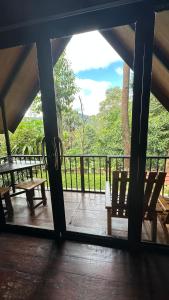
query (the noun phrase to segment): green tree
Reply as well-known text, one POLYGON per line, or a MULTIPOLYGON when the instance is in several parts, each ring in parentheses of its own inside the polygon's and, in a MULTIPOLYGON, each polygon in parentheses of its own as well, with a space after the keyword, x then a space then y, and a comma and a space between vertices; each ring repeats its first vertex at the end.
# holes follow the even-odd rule
POLYGON ((11 147, 13 155, 14 154, 39 154, 41 150, 41 142, 44 135, 43 126, 42 120, 34 120, 25 118, 20 124, 14 134, 10 134, 11 147))
POLYGON ((153 95, 151 95, 150 102, 149 124, 148 137, 148 154, 161 155, 168 155, 169 149, 169 114, 168 112, 153 95))
POLYGON ((100 153, 113 155, 114 154, 123 154, 122 137, 122 130, 120 114, 121 108, 121 98, 122 92, 120 88, 119 87, 115 87, 108 90, 106 94, 106 99, 100 104, 99 121, 99 135, 98 146, 100 153))
MULTIPOLYGON (((78 90, 78 89, 75 83, 75 76, 68 60, 67 60, 65 52, 62 53, 62 54, 55 65, 53 70, 54 80, 56 99, 56 103, 58 113, 59 111, 60 118, 62 113, 64 111, 65 111, 69 110, 71 105, 78 90)), ((41 96, 39 92, 38 94, 34 101, 32 105, 31 110, 38 113, 42 111, 41 102, 41 96)))

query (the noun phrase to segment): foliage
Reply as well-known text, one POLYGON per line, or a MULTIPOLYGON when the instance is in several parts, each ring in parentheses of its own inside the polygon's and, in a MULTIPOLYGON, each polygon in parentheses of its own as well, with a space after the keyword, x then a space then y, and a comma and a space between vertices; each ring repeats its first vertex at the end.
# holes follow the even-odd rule
POLYGON ((90 154, 122 154, 121 120, 119 116, 120 112, 121 90, 117 86, 116 88, 108 90, 106 94, 106 98, 100 105, 100 110, 98 116, 84 116, 75 111, 71 109, 63 114, 63 141, 65 153, 70 154, 90 154))
POLYGON ((14 134, 10 134, 11 147, 13 155, 14 154, 38 154, 41 150, 41 142, 44 135, 43 129, 43 125, 42 120, 37 120, 23 119, 25 120, 21 122, 16 131, 14 134))
MULTIPOLYGON (((75 83, 75 76, 71 68, 71 66, 69 62, 66 57, 65 53, 64 51, 55 65, 53 70, 54 80, 55 89, 56 101, 57 108, 60 115, 61 115, 61 112, 69 110, 71 105, 78 90, 78 89, 75 83)), ((41 96, 39 92, 35 99, 32 106, 31 110, 38 113, 42 111, 41 104, 41 96)))
MULTIPOLYGON (((73 126, 71 114, 72 114, 71 105, 78 90, 75 83, 75 77, 70 65, 66 57, 64 52, 59 59, 54 67, 54 79, 56 98, 57 111, 59 112, 59 116, 61 119, 61 111, 65 118, 64 125, 67 121, 67 130, 69 127, 69 125, 73 126), (71 122, 67 119, 71 117, 71 122), (67 115, 63 114, 67 111, 67 115)), ((17 154, 35 154, 41 152, 41 142, 44 135, 43 126, 42 120, 38 120, 30 118, 24 118, 18 127, 15 133, 10 135, 12 153, 17 154)), ((39 91, 31 107, 31 111, 38 113, 42 112, 41 103, 41 95, 39 91)), ((1 149, 1 155, 5 154, 5 144, 2 136, 0 137, 1 149)), ((69 132, 65 132, 64 137, 68 136, 69 140, 69 132)), ((76 113, 75 111, 74 116, 75 118, 76 113)))
MULTIPOLYGON (((116 87, 107 91, 105 100, 100 105, 100 111, 96 116, 86 117, 85 123, 84 140, 84 154, 124 155, 122 136, 122 128, 120 112, 121 98, 122 92, 120 88, 116 87)), ((169 150, 169 114, 165 109, 153 95, 151 94, 149 123, 148 140, 148 149, 147 154, 152 155, 167 155, 169 150)), ((65 154, 77 154, 82 153, 81 142, 81 137, 82 133, 81 128, 82 124, 81 115, 74 111, 70 110, 69 113, 69 123, 66 118, 67 112, 62 119, 65 121, 64 130, 63 142, 65 146, 65 154)), ((132 102, 130 99, 129 104, 129 118, 131 124, 132 112, 132 102)))
MULTIPOLYGON (((74 110, 70 107, 66 109, 63 109, 62 116, 62 138, 64 149, 64 155, 80 154, 119 155, 123 155, 124 153, 122 139, 121 116, 120 112, 121 98, 121 89, 117 87, 107 91, 105 99, 100 105, 100 109, 98 114, 94 116, 86 116, 74 110)), ((149 128, 148 135, 148 148, 147 155, 168 155, 169 149, 169 114, 154 96, 151 95, 150 108, 149 128)), ((20 123, 18 128, 14 134, 10 134, 12 152, 18 154, 33 154, 40 153, 41 149, 41 140, 44 135, 43 128, 43 124, 42 120, 26 118, 20 123)), ((5 155, 5 144, 3 135, 0 136, 1 150, 1 155, 5 155)), ((132 103, 130 100, 129 105, 129 116, 131 121, 131 113, 132 103)))
POLYGON ((155 97, 151 95, 150 102, 150 107, 149 124, 148 145, 148 152, 149 154, 162 155, 168 155, 169 149, 169 116, 168 112, 160 103, 155 97))

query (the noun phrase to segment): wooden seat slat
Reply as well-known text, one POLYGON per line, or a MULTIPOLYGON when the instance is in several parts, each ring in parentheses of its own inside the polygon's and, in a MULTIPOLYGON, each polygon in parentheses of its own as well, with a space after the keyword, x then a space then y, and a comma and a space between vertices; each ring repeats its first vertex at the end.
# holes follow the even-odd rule
POLYGON ((112 215, 113 213, 116 214, 116 210, 114 210, 114 205, 116 205, 118 197, 119 181, 119 171, 114 171, 113 174, 113 178, 112 193, 112 215))
POLYGON ((35 188, 40 185, 46 181, 45 179, 34 179, 30 181, 27 181, 21 182, 16 185, 16 188, 27 190, 30 190, 35 188))
POLYGON ((126 194, 127 178, 127 171, 126 173, 125 171, 121 173, 121 177, 120 188, 119 203, 119 205, 123 205, 124 204, 125 206, 126 194))
POLYGON ((149 205, 147 210, 148 212, 148 216, 150 220, 153 218, 157 203, 160 193, 161 190, 165 180, 166 173, 164 172, 159 172, 158 175, 158 179, 154 187, 152 194, 150 198, 149 205))
POLYGON ((148 178, 145 182, 144 200, 144 202, 143 215, 144 215, 148 208, 149 200, 152 192, 156 177, 157 173, 158 172, 150 172, 148 176, 148 178))

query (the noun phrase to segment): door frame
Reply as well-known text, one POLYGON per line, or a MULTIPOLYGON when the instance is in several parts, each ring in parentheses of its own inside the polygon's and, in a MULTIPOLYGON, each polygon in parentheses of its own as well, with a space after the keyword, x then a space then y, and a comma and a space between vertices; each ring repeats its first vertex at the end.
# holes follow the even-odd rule
MULTIPOLYGON (((56 115, 56 106, 54 109, 54 86, 52 72, 52 63, 50 39, 60 37, 69 36, 77 33, 94 30, 102 30, 118 26, 127 25, 132 23, 136 24, 134 72, 133 120, 131 144, 131 168, 132 172, 130 186, 129 207, 129 240, 124 243, 132 248, 137 248, 141 242, 141 232, 142 218, 141 214, 143 186, 144 188, 143 174, 145 170, 145 165, 147 141, 149 98, 151 82, 152 54, 154 23, 154 7, 147 3, 138 2, 114 7, 108 7, 95 10, 89 10, 86 12, 68 16, 64 18, 58 18, 46 21, 39 24, 32 24, 26 27, 15 28, 4 32, 0 32, 0 49, 36 42, 37 46, 38 60, 44 118, 44 122, 50 179, 52 186, 52 204, 53 212, 55 237, 61 237, 63 234, 65 237, 74 236, 85 237, 86 235, 66 231, 64 209, 62 182, 60 168, 60 156, 59 159, 59 170, 56 171, 53 166, 54 151, 52 145, 53 137, 58 135, 57 121, 55 126, 52 130, 53 123, 50 119, 57 120, 56 115), (141 193, 137 205, 134 200, 136 193, 141 193), (58 201, 54 201, 57 193, 59 194, 58 201), (59 181, 59 186, 55 187, 54 182, 59 181), (145 20, 147 27, 151 30, 145 31, 145 20), (48 100, 51 106, 46 105, 46 100, 48 100), (148 68, 145 63, 146 59, 148 60, 148 68), (147 122, 145 128, 143 122, 147 122), (138 141, 138 135, 142 137, 138 141), (138 49, 141 44, 141 50, 138 49), (52 114, 52 119, 49 115, 52 114)), ((7 224, 0 229, 10 231, 23 232, 25 230, 30 234, 34 231, 27 229, 23 229, 23 226, 15 226, 7 224)), ((118 244, 123 241, 107 237, 105 238, 87 235, 87 240, 100 240, 102 245, 104 240, 113 245, 113 241, 118 244)), ((40 230, 36 229, 35 232, 45 234, 46 230, 40 230)), ((57 143, 57 150, 59 154, 59 146, 57 143)))

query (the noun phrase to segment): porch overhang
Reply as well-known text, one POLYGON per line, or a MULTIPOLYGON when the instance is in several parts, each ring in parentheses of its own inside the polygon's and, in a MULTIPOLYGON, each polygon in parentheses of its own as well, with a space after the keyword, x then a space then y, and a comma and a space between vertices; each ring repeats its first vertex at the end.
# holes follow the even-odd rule
MULTIPOLYGON (((151 90, 152 92, 165 108, 169 111, 169 83, 168 85, 169 79, 169 37, 168 33, 169 23, 169 11, 159 12, 156 16, 155 29, 155 34, 153 56, 152 77, 152 81, 151 90)), ((127 26, 116 27, 108 31, 102 31, 101 33, 112 46, 119 54, 128 65, 133 69, 134 56, 135 40, 135 35, 134 26, 130 25, 125 25, 127 26)))
MULTIPOLYGON (((4 104, 7 126, 10 131, 14 132, 18 125, 21 121, 32 102, 39 90, 39 80, 37 60, 36 53, 36 48, 35 44, 28 46, 24 46, 11 48, 0 50, 0 68, 2 71, 0 75, 0 97, 1 101, 3 100, 4 104)), ((53 66, 55 64, 68 42, 70 38, 61 38, 52 40, 52 48, 53 66)), ((0 133, 4 133, 3 123, 1 113, 0 116, 0 133)))

